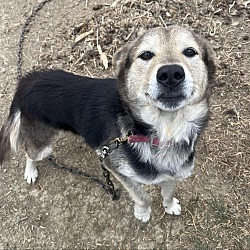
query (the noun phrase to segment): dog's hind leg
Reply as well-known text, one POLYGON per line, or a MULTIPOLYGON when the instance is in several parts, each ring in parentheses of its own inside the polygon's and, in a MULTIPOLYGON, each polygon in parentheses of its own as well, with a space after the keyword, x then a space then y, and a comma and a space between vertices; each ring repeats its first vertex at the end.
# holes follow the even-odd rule
POLYGON ((52 149, 51 145, 48 145, 44 147, 36 150, 37 151, 32 151, 31 149, 26 147, 26 164, 25 168, 24 177, 26 180, 28 184, 35 183, 36 180, 38 176, 38 172, 36 164, 37 164, 37 162, 42 160, 47 157, 52 153, 52 149))
POLYGON ((163 200, 163 204, 166 213, 174 215, 180 215, 181 211, 181 207, 179 201, 179 200, 174 197, 173 197, 176 185, 176 180, 172 179, 174 178, 168 177, 170 178, 160 184, 161 188, 161 193, 163 200))
POLYGON ((52 153, 52 141, 54 136, 56 132, 54 129, 43 123, 35 121, 29 122, 31 121, 23 120, 23 129, 22 133, 24 134, 25 147, 26 153, 26 165, 25 167, 24 178, 28 181, 26 182, 30 184, 35 182, 38 176, 38 171, 36 166, 37 162, 42 160, 47 157, 52 153))
POLYGON ((38 177, 38 171, 36 166, 36 162, 30 158, 29 157, 27 153, 26 155, 26 164, 24 173, 24 177, 26 180, 28 184, 34 183, 35 182, 37 177, 38 177))

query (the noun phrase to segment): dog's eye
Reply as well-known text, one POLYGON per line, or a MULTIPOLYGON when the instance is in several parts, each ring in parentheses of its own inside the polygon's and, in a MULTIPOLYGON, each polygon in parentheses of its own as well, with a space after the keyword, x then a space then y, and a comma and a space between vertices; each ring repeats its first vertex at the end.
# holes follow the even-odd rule
POLYGON ((154 55, 155 54, 149 51, 144 51, 146 52, 141 53, 139 56, 140 59, 147 61, 151 59, 152 59, 152 58, 154 55))
POLYGON ((198 54, 194 48, 186 48, 183 52, 184 55, 188 57, 193 57, 198 54))

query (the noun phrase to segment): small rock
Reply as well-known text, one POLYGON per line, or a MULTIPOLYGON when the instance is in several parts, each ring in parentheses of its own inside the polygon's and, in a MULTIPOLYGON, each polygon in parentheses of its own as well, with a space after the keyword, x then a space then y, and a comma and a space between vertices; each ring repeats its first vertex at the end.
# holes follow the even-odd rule
POLYGON ((247 34, 243 35, 242 39, 245 41, 248 41, 249 40, 249 36, 250 35, 247 34))
POLYGON ((104 6, 100 4, 95 4, 97 5, 94 5, 92 9, 95 10, 93 11, 99 10, 104 6))

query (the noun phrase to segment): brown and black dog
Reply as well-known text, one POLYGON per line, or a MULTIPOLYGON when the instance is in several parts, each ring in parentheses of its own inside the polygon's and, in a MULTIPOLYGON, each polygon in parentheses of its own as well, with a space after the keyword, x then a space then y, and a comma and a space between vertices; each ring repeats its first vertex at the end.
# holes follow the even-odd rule
POLYGON ((124 143, 109 155, 105 161, 106 166, 125 187, 135 201, 134 214, 137 219, 147 222, 150 217, 150 197, 143 189, 140 184, 159 184, 162 189, 163 205, 167 213, 178 215, 182 212, 178 199, 173 197, 175 187, 177 182, 189 176, 194 168, 194 158, 195 144, 207 121, 208 103, 207 88, 213 79, 215 69, 214 54, 212 49, 207 42, 188 29, 178 26, 171 26, 167 28, 160 27, 149 30, 132 42, 128 43, 117 52, 114 57, 114 64, 116 72, 116 79, 97 79, 80 76, 62 71, 41 71, 28 74, 20 80, 11 106, 9 116, 1 129, 0 138, 0 164, 8 157, 11 151, 17 152, 21 142, 24 142, 27 155, 25 178, 28 183, 35 183, 38 173, 35 163, 49 156, 52 151, 52 142, 59 129, 71 131, 82 136, 87 144, 99 153, 101 148, 114 138, 122 138, 132 131, 133 135, 143 139, 129 143, 124 143))

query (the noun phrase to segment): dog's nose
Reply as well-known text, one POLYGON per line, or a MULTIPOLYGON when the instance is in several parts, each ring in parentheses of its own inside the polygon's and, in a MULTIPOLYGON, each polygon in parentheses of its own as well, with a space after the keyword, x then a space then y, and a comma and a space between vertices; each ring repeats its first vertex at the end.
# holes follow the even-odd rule
POLYGON ((161 84, 168 87, 175 87, 179 85, 185 78, 185 73, 183 67, 182 67, 178 65, 175 64, 171 65, 167 65, 160 67, 157 73, 157 81, 161 84))

